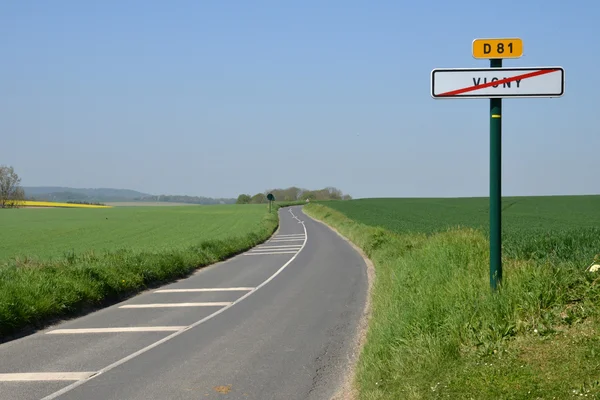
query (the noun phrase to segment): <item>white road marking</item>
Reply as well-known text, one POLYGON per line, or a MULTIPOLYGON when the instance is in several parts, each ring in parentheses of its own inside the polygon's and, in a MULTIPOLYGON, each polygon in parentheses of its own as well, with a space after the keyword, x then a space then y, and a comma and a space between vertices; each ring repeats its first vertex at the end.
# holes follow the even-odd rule
POLYGON ((286 247, 287 248, 280 248, 272 249, 266 248, 268 249, 261 249, 251 250, 247 253, 267 253, 273 251, 277 252, 278 251, 290 251, 295 253, 296 252, 301 249, 299 249, 286 247))
POLYGON ((187 326, 151 326, 147 327, 122 327, 100 328, 89 328, 67 329, 58 329, 47 332, 46 334, 76 334, 99 333, 110 333, 133 332, 169 332, 178 331, 183 329, 187 326))
POLYGON ((228 306, 232 304, 232 302, 191 302, 189 303, 163 303, 141 304, 131 304, 120 306, 121 309, 126 308, 130 309, 145 308, 161 308, 184 307, 206 307, 217 306, 221 307, 228 306))
POLYGON ((272 239, 268 242, 270 243, 273 242, 291 242, 302 241, 305 239, 272 239))
POLYGON ((154 291, 153 293, 176 293, 197 292, 208 292, 231 291, 250 291, 254 289, 253 287, 232 287, 230 288, 202 288, 180 289, 162 289, 154 291))
POLYGON ((57 372, 51 373, 45 372, 47 373, 0 373, 0 382, 36 381, 80 381, 89 378, 95 374, 95 372, 57 372))
POLYGON ((298 252, 294 251, 279 251, 277 252, 255 252, 245 253, 245 255, 270 255, 289 254, 295 254, 298 252))
POLYGON ((258 249, 274 249, 279 248, 294 249, 298 249, 302 247, 301 245, 283 245, 277 246, 279 245, 275 245, 273 246, 262 246, 255 248, 258 249))
POLYGON ((180 335, 185 332, 198 326, 206 322, 242 301, 273 280, 281 273, 295 260, 297 256, 305 247, 307 240, 307 232, 304 222, 294 215, 290 208, 289 212, 303 227, 305 234, 304 242, 300 250, 272 275, 251 291, 242 296, 228 306, 222 308, 190 325, 186 328, 180 331, 175 332, 170 335, 155 342, 105 367, 94 374, 86 378, 73 383, 39 400, 53 400, 62 395, 78 387, 86 382, 115 368, 127 362, 180 335))
POLYGON ((256 248, 248 251, 251 252, 255 252, 274 251, 285 251, 298 250, 298 248, 294 247, 282 247, 284 248, 279 247, 275 248, 271 248, 267 247, 268 248, 256 248))
POLYGON ((306 236, 302 235, 276 235, 272 237, 274 238, 285 239, 292 239, 303 238, 306 236))

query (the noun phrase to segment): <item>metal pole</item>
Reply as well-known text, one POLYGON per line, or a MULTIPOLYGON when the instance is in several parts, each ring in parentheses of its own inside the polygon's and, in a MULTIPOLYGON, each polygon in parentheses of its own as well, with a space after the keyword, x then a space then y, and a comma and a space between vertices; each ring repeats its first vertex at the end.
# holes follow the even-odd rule
MULTIPOLYGON (((501 283, 502 279, 501 228, 501 157, 502 131, 502 98, 492 98, 490 101, 490 283, 491 289, 495 291, 501 283)), ((490 68, 502 68, 502 59, 490 59, 490 68)))

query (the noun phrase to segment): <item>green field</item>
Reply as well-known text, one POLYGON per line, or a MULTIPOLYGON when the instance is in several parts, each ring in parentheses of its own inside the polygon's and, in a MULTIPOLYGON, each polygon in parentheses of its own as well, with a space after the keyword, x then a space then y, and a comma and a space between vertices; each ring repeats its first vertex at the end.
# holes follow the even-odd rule
MULTIPOLYGON (((326 205, 343 213, 351 218, 366 224, 384 227, 395 232, 434 232, 444 230, 449 227, 464 226, 487 229, 489 221, 488 211, 489 207, 489 198, 409 199, 381 198, 383 199, 365 199, 342 202, 327 202, 326 205)), ((600 195, 595 196, 555 196, 533 197, 505 197, 502 202, 503 222, 508 230, 524 230, 537 231, 589 227, 600 227, 600 195)))
POLYGON ((224 239, 234 235, 243 236, 253 231, 263 218, 267 207, 263 205, 249 205, 242 207, 234 205, 213 205, 207 206, 172 207, 129 207, 105 209, 62 209, 58 208, 38 209, 18 209, 2 210, 0 217, 2 221, 2 230, 0 230, 0 261, 18 257, 30 257, 46 260, 63 257, 70 252, 78 253, 93 251, 99 253, 109 250, 125 249, 132 250, 157 250, 184 248, 208 239, 224 239))
POLYGON ((145 289, 149 286, 183 277, 200 267, 220 261, 253 247, 269 238, 278 226, 277 212, 268 213, 266 205, 215 205, 192 207, 141 207, 102 209, 18 209, 0 210, 2 225, 0 239, 0 342, 8 336, 28 329, 42 327, 54 319, 72 315, 111 303, 145 289))
MULTIPOLYGON (((502 224, 505 256, 526 259, 555 258, 561 260, 569 260, 589 264, 595 255, 600 253, 600 196, 549 196, 545 197, 503 197, 503 211, 502 224)), ((425 233, 429 234, 459 227, 469 227, 479 229, 487 236, 489 227, 489 200, 485 198, 460 198, 456 199, 365 199, 342 202, 328 202, 324 204, 361 223, 372 226, 379 226, 396 233, 425 233)))
POLYGON ((120 202, 105 202, 106 205, 114 207, 158 207, 158 206, 162 207, 185 206, 199 206, 199 204, 187 203, 172 202, 150 201, 122 201, 120 202))
POLYGON ((488 199, 370 199, 314 204, 305 207, 306 212, 334 227, 364 250, 375 266, 376 277, 372 295, 372 314, 365 346, 360 357, 355 382, 362 400, 405 399, 562 399, 574 397, 600 398, 600 274, 585 271, 600 252, 600 196, 504 198, 503 249, 504 279, 499 291, 493 294, 489 285, 488 199))

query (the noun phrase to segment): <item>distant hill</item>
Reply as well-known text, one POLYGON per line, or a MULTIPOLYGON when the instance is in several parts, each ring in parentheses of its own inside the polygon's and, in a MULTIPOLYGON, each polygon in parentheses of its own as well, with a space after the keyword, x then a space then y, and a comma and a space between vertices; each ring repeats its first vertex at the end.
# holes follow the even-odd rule
POLYGON ((212 198, 195 196, 177 195, 160 195, 156 196, 149 196, 133 199, 136 201, 151 201, 172 202, 176 203, 199 204, 209 205, 212 204, 235 204, 236 199, 232 198, 212 198))
POLYGON ((193 204, 233 204, 237 200, 226 198, 219 198, 217 199, 205 197, 191 196, 167 195, 153 195, 133 190, 125 189, 103 188, 82 188, 60 187, 23 187, 27 198, 33 200, 40 200, 60 202, 87 202, 96 203, 144 201, 150 201, 173 202, 193 204))
POLYGON ((126 199, 132 199, 142 197, 151 196, 151 195, 133 190, 127 189, 99 188, 81 188, 59 187, 24 187, 26 196, 33 196, 46 195, 54 193, 71 193, 91 197, 116 197, 126 199))
POLYGON ((125 201, 130 201, 139 198, 150 196, 149 194, 127 189, 99 188, 81 188, 59 187, 23 187, 26 197, 39 200, 56 201, 79 201, 102 202, 125 201))

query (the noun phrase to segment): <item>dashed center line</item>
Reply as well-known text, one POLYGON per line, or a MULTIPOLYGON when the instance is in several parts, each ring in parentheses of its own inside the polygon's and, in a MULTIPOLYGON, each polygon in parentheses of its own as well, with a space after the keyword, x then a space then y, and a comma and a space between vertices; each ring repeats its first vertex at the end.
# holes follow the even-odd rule
POLYGON ((96 373, 94 372, 46 372, 44 373, 0 373, 0 382, 36 381, 77 381, 89 378, 96 373))
POLYGON ((47 332, 46 334, 77 334, 100 333, 111 333, 134 332, 172 332, 181 330, 187 327, 185 326, 152 326, 148 327, 122 327, 100 328, 88 328, 66 329, 58 329, 47 332))
POLYGON ((191 302, 187 303, 164 303, 142 304, 130 304, 121 306, 118 308, 124 309, 147 308, 161 308, 184 307, 221 307, 228 306, 232 304, 232 302, 191 302))
POLYGON ((162 289, 154 291, 154 293, 176 293, 197 292, 208 292, 231 291, 250 291, 254 289, 253 287, 232 287, 230 288, 200 288, 178 289, 162 289))

